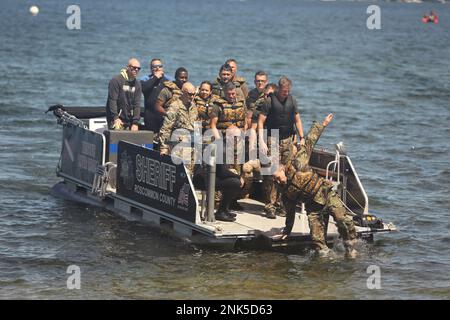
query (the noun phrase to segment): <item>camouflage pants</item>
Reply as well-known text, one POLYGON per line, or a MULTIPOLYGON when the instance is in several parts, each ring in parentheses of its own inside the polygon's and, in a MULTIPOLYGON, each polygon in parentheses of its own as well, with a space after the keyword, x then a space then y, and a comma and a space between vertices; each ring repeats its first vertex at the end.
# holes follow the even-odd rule
POLYGON ((176 145, 175 147, 171 148, 171 152, 170 154, 175 156, 180 159, 172 159, 173 163, 178 163, 181 159, 186 168, 188 172, 188 173, 191 177, 193 176, 195 160, 196 156, 195 153, 195 149, 191 147, 181 147, 183 146, 176 145))
POLYGON ((222 199, 222 192, 218 190, 216 190, 214 194, 214 205, 215 209, 218 209, 221 201, 222 199))
POLYGON ((252 191, 253 183, 253 179, 256 173, 260 172, 261 169, 260 162, 257 158, 256 160, 251 160, 246 162, 242 167, 242 172, 241 176, 243 177, 244 181, 244 185, 241 192, 241 198, 244 198, 248 196, 252 191))
MULTIPOLYGON (((343 238, 346 248, 348 242, 356 238, 356 230, 353 221, 346 215, 346 211, 337 194, 328 188, 324 188, 318 192, 325 192, 326 204, 322 205, 313 201, 308 202, 305 206, 308 217, 311 238, 312 238, 314 248, 317 250, 327 249, 325 231, 328 226, 324 225, 328 222, 328 215, 333 216, 337 226, 339 234, 343 238)), ((287 214, 286 219, 286 226, 283 233, 290 234, 295 221, 295 209, 297 202, 289 199, 283 194, 283 202, 285 206, 287 214)))
POLYGON ((235 171, 238 175, 241 175, 242 170, 242 166, 245 155, 244 143, 242 140, 235 138, 232 144, 227 143, 232 140, 227 140, 225 143, 225 149, 223 161, 227 164, 232 164, 232 166, 235 171))
MULTIPOLYGON (((265 205, 264 209, 266 212, 271 211, 275 213, 276 209, 281 210, 282 206, 280 200, 280 193, 278 185, 275 182, 272 175, 264 175, 262 188, 263 192, 263 197, 265 205)), ((295 148, 293 144, 293 140, 292 136, 287 138, 280 140, 279 145, 279 156, 281 164, 286 164, 291 148, 295 148)), ((267 143, 269 152, 272 144, 277 142, 272 139, 272 137, 269 137, 267 143)))

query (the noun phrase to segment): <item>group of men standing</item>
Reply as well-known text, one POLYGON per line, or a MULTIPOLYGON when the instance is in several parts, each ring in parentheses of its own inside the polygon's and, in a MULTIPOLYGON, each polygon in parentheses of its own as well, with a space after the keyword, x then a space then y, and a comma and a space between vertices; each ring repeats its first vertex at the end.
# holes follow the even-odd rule
MULTIPOLYGON (((113 130, 138 130, 140 111, 141 95, 144 95, 144 129, 154 131, 161 155, 175 154, 184 160, 190 173, 194 175, 194 148, 176 148, 175 144, 186 140, 191 141, 195 128, 195 121, 200 122, 203 136, 208 135, 214 140, 221 140, 232 146, 232 158, 227 167, 220 166, 219 186, 222 181, 232 181, 222 184, 229 187, 221 192, 226 195, 216 213, 216 219, 234 222, 236 214, 230 211, 230 206, 237 210, 239 206, 229 194, 237 195, 235 186, 239 185, 241 189, 240 196, 243 197, 251 188, 254 175, 261 173, 263 168, 272 168, 271 174, 262 175, 266 218, 275 219, 277 214, 285 217, 287 208, 286 228, 280 238, 283 239, 291 233, 296 204, 300 201, 308 201, 311 234, 317 250, 325 250, 324 239, 325 226, 318 205, 323 209, 329 209, 338 224, 338 229, 348 248, 352 246, 351 242, 356 236, 352 221, 345 216, 345 211, 334 195, 328 193, 326 182, 313 175, 308 176, 302 190, 297 183, 296 172, 310 170, 306 162, 303 166, 291 164, 308 160, 318 136, 317 127, 313 126, 307 140, 305 139, 297 101, 291 94, 292 82, 286 77, 281 77, 277 84, 269 83, 268 75, 263 71, 256 72, 254 80, 255 88, 249 91, 246 80, 237 75, 237 61, 231 58, 221 66, 217 77, 213 82, 203 81, 197 89, 189 80, 189 72, 184 68, 177 68, 174 80, 165 76, 162 59, 152 59, 150 63, 151 74, 137 81, 137 75, 141 68, 139 61, 133 57, 118 76, 114 77, 109 84, 107 107, 108 127, 113 130), (182 129, 187 133, 174 140, 173 133, 182 129), (316 179, 316 187, 309 191, 310 179, 316 179), (315 206, 311 204, 317 202, 319 191, 323 199, 315 206), (258 154, 255 150, 259 151, 259 156, 251 158, 249 154, 258 154), (245 136, 250 137, 245 144, 245 136)), ((331 119, 320 130, 327 125, 331 119)))

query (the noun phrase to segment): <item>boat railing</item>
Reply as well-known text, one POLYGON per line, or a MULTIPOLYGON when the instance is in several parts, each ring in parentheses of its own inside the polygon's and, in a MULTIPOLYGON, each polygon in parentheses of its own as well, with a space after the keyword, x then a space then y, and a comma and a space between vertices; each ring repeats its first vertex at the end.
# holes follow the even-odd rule
POLYGON ((347 204, 349 199, 362 211, 362 214, 368 214, 368 197, 366 192, 349 157, 345 154, 345 150, 342 142, 335 145, 335 159, 329 162, 326 166, 325 179, 333 183, 333 187, 340 195, 341 200, 351 215, 358 215, 347 204), (352 191, 348 187, 348 181, 350 177, 356 186, 352 185, 352 191), (357 191, 360 195, 360 200, 355 194, 357 191), (335 166, 330 170, 331 165, 335 166))

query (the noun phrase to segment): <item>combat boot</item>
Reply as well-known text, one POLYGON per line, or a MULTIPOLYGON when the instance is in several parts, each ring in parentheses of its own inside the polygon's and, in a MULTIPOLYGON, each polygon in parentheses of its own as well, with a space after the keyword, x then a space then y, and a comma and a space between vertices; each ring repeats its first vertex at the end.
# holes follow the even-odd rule
POLYGON ((238 200, 235 200, 231 203, 230 208, 233 210, 239 211, 243 211, 245 209, 236 201, 238 200))
POLYGON ((269 205, 265 207, 264 210, 265 213, 267 218, 272 219, 276 219, 276 211, 274 207, 271 205, 269 205))
POLYGON ((358 251, 354 248, 357 242, 357 239, 351 239, 353 240, 348 240, 344 241, 345 250, 346 252, 346 256, 350 258, 355 258, 357 255, 358 251))
POLYGON ((232 217, 234 218, 238 215, 235 213, 230 211, 226 211, 227 214, 232 217))
POLYGON ((317 253, 320 257, 324 257, 328 256, 331 252, 331 250, 327 247, 323 247, 325 248, 322 248, 318 250, 317 249, 317 253))
POLYGON ((346 249, 346 257, 351 258, 356 258, 358 253, 357 250, 356 250, 352 248, 353 249, 346 249))
POLYGON ((285 209, 281 206, 277 206, 276 211, 276 215, 280 216, 281 217, 286 217, 286 213, 285 209))
POLYGON ((224 211, 217 211, 215 214, 215 216, 216 220, 229 222, 233 222, 237 219, 233 217, 226 212, 224 211))

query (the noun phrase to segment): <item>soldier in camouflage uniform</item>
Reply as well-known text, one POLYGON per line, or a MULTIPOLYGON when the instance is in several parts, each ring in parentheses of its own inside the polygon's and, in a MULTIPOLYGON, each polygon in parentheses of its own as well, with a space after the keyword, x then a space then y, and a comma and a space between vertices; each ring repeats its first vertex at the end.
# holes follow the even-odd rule
POLYGON ((193 166, 195 162, 194 149, 192 146, 193 141, 194 125, 198 118, 198 114, 197 109, 193 101, 195 94, 195 88, 191 83, 187 82, 181 87, 182 94, 180 98, 173 101, 167 110, 167 113, 160 131, 160 155, 167 155, 171 153, 182 159, 190 173, 192 176, 193 170, 193 166), (180 142, 189 143, 189 146, 182 145, 184 146, 176 145, 180 142), (178 129, 184 129, 184 131, 175 132, 173 132, 178 129), (172 138, 173 134, 177 136, 172 138), (175 142, 170 140, 176 140, 175 142))
POLYGON ((289 155, 288 162, 284 167, 282 164, 273 177, 284 186, 282 199, 286 209, 287 214, 285 226, 281 239, 285 239, 291 232, 294 224, 296 204, 304 202, 308 216, 311 237, 316 251, 328 252, 328 248, 326 244, 325 225, 326 215, 331 214, 336 222, 339 233, 343 239, 348 254, 356 254, 353 248, 356 237, 356 230, 353 222, 350 218, 346 216, 346 211, 338 196, 332 189, 332 185, 326 180, 318 175, 309 165, 310 159, 313 149, 324 129, 332 119, 334 115, 330 114, 324 119, 322 125, 315 121, 307 135, 305 145, 302 145, 295 155, 289 155))
MULTIPOLYGON (((212 90, 213 94, 214 94, 224 99, 225 99, 225 92, 224 87, 225 87, 227 83, 233 83, 232 78, 233 77, 232 73, 232 69, 230 65, 226 64, 222 65, 219 71, 219 75, 216 79, 213 84, 212 90)), ((237 96, 238 100, 244 100, 245 102, 245 96, 241 88, 235 84, 237 96)))
MULTIPOLYGON (((246 114, 247 114, 245 102, 237 97, 237 93, 236 88, 233 83, 227 83, 224 89, 226 99, 219 99, 214 102, 214 106, 211 112, 211 128, 216 139, 224 139, 224 141, 231 141, 233 133, 240 133, 239 137, 242 137, 246 129, 246 114)), ((237 163, 236 155, 243 156, 244 151, 242 138, 239 143, 233 145, 235 154, 234 161, 234 167, 239 175, 241 171, 241 165, 237 163)))
MULTIPOLYGON (((197 107, 198 113, 198 119, 202 124, 202 134, 211 129, 211 124, 210 126, 212 110, 214 106, 214 102, 220 99, 220 97, 212 93, 212 83, 208 81, 204 81, 200 84, 199 91, 195 97, 194 101, 197 107)), ((219 205, 222 198, 221 190, 215 190, 215 205, 217 210, 219 205)), ((210 139, 207 135, 203 135, 203 147, 210 143, 210 139)))
POLYGON ((249 91, 247 83, 245 78, 240 76, 237 76, 238 67, 237 66, 237 62, 236 60, 231 58, 232 59, 229 59, 224 63, 230 65, 232 72, 231 82, 233 82, 237 88, 241 89, 244 95, 244 99, 246 99, 249 93, 249 91))
POLYGON ((202 123, 202 131, 203 133, 211 128, 210 125, 210 120, 211 122, 210 116, 213 109, 214 102, 220 98, 220 97, 212 93, 212 84, 208 81, 203 81, 200 85, 198 94, 195 96, 194 101, 197 107, 199 119, 202 123))
POLYGON ((257 132, 256 134, 258 117, 261 106, 266 100, 269 95, 275 91, 273 85, 267 88, 268 77, 266 72, 262 71, 255 72, 255 74, 254 84, 255 82, 255 88, 250 91, 246 100, 246 105, 248 110, 247 125, 250 131, 248 147, 249 159, 243 166, 243 176, 245 183, 242 191, 243 197, 244 197, 253 192, 253 180, 261 175, 261 164, 257 156, 256 148, 257 150, 257 132))
MULTIPOLYGON (((230 82, 225 85, 224 90, 226 99, 219 99, 214 102, 214 106, 211 115, 211 128, 215 138, 218 139, 223 139, 226 148, 229 148, 232 141, 233 153, 233 157, 231 166, 236 174, 241 175, 242 171, 242 161, 244 157, 244 143, 243 134, 246 129, 246 110, 245 101, 238 99, 235 85, 230 82), (234 142, 235 137, 237 137, 237 143, 234 142)), ((233 209, 240 209, 235 201, 233 204, 233 209)), ((227 150, 229 155, 231 150, 227 150)))
MULTIPOLYGON (((268 77, 266 72, 262 71, 259 71, 255 73, 254 84, 255 84, 255 88, 251 90, 248 94, 246 101, 247 108, 249 112, 251 112, 253 117, 253 115, 256 109, 256 103, 260 104, 263 99, 265 99, 265 88, 268 82, 268 77)), ((247 125, 249 126, 247 127, 251 127, 251 123, 247 125)))
POLYGON ((162 116, 166 116, 166 111, 169 106, 173 101, 181 96, 181 87, 188 81, 189 77, 188 71, 185 68, 181 67, 175 71, 175 81, 163 81, 163 87, 158 95, 156 99, 155 108, 158 113, 162 116))

